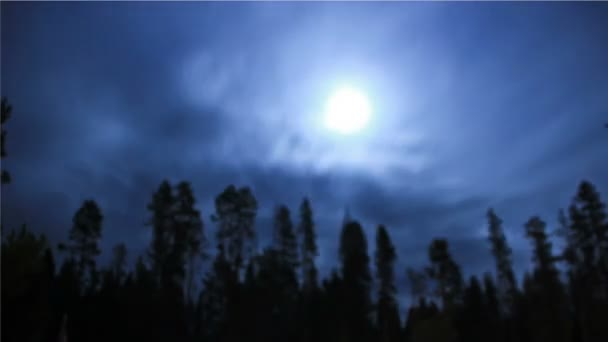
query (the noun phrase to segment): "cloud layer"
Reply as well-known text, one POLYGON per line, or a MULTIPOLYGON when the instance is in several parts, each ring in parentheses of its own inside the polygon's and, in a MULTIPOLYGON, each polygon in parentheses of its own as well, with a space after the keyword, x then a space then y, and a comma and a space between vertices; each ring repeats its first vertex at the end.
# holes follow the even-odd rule
POLYGON ((271 208, 285 202, 295 211, 303 195, 311 197, 317 216, 323 270, 335 266, 339 227, 345 206, 365 224, 371 247, 376 224, 387 224, 400 253, 399 274, 402 278, 405 266, 423 264, 431 237, 449 237, 454 253, 467 272, 493 268, 484 237, 484 210, 493 205, 503 217, 520 271, 529 258, 522 225, 529 215, 540 214, 553 224, 558 207, 566 205, 581 178, 591 179, 606 194, 608 132, 602 127, 608 116, 608 5, 600 3, 570 4, 318 3, 2 3, 2 93, 14 106, 14 117, 8 122, 8 157, 2 165, 13 173, 14 182, 2 189, 2 221, 9 228, 25 222, 57 241, 66 237, 72 214, 85 197, 98 200, 106 216, 104 247, 127 240, 134 251, 141 251, 147 242, 145 205, 162 178, 192 181, 206 219, 212 211, 212 198, 228 184, 251 185, 262 206, 258 227, 263 240, 268 237, 271 208), (369 92, 376 111, 370 128, 362 135, 347 138, 334 136, 319 126, 322 105, 330 92, 341 83, 355 84, 369 92))

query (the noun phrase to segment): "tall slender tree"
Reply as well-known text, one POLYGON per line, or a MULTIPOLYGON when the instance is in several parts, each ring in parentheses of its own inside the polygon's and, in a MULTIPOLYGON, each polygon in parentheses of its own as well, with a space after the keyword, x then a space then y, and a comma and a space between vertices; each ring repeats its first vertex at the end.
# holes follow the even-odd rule
POLYGON ((282 205, 275 210, 274 229, 275 248, 281 257, 285 262, 293 271, 295 275, 295 268, 299 265, 298 256, 298 246, 296 237, 290 215, 289 207, 282 205))
POLYGON ((371 331, 369 316, 371 312, 371 300, 370 296, 371 282, 371 275, 369 265, 368 247, 366 238, 360 224, 355 221, 350 221, 344 225, 341 233, 339 253, 341 257, 343 286, 341 306, 343 310, 342 314, 347 323, 346 324, 351 330, 346 333, 350 341, 362 341, 368 339, 371 331))
POLYGON ((529 317, 528 321, 530 326, 529 330, 533 341, 570 341, 570 332, 567 324, 568 318, 568 309, 564 291, 559 278, 559 273, 554 263, 555 259, 552 252, 552 246, 548 239, 546 231, 546 223, 535 215, 525 223, 526 236, 533 242, 533 260, 536 266, 531 276, 529 274, 524 284, 526 305, 525 310, 529 317))
POLYGON ((196 202, 190 183, 183 181, 177 185, 175 216, 176 227, 173 250, 181 265, 187 264, 187 269, 184 271, 185 275, 185 291, 186 297, 189 302, 193 302, 194 279, 198 276, 196 272, 200 263, 207 255, 206 251, 207 243, 206 237, 204 231, 204 226, 200 212, 195 206, 196 202))
POLYGON ((157 283, 165 286, 173 281, 170 269, 171 246, 172 236, 175 227, 174 216, 174 210, 175 198, 171 184, 166 180, 164 180, 153 195, 152 201, 147 206, 148 210, 152 212, 152 216, 148 223, 153 229, 148 255, 150 259, 153 272, 157 283))
POLYGON ((302 241, 301 244, 301 251, 303 288, 308 291, 317 287, 317 274, 318 272, 315 263, 315 259, 318 255, 318 251, 316 241, 315 225, 314 223, 313 212, 308 198, 304 198, 300 206, 300 223, 298 229, 302 241))
POLYGON ((487 212, 489 239, 491 246, 492 254, 494 255, 496 264, 496 270, 498 281, 498 289, 501 302, 501 307, 504 313, 508 314, 512 311, 515 304, 517 293, 517 286, 514 272, 513 272, 511 256, 513 252, 509 246, 502 227, 502 221, 497 215, 491 207, 487 212))
POLYGON ((532 242, 533 246, 533 259, 535 263, 535 273, 534 277, 538 279, 544 288, 548 289, 559 284, 559 273, 555 265, 555 261, 556 259, 552 252, 552 245, 549 241, 546 231, 546 223, 536 215, 527 221, 525 225, 526 235, 532 242))
POLYGON ((382 341, 393 341, 399 339, 400 329, 400 324, 397 301, 396 300, 396 290, 394 276, 394 264, 397 257, 395 249, 387 230, 384 225, 379 225, 376 232, 376 250, 375 254, 376 276, 378 283, 377 323, 382 341))
POLYGON ((582 181, 569 209, 569 220, 567 246, 565 251, 566 259, 570 267, 571 290, 574 298, 575 309, 578 313, 580 328, 584 341, 599 341, 608 338, 608 327, 600 317, 608 316, 608 275, 608 224, 606 220, 606 213, 605 206, 594 186, 589 181, 582 181))
POLYGON ((229 314, 228 310, 231 306, 229 302, 230 298, 230 292, 235 281, 233 278, 234 273, 231 270, 231 266, 226 257, 222 245, 218 245, 218 251, 213 262, 211 271, 203 278, 204 289, 201 293, 199 301, 199 315, 201 327, 205 330, 201 333, 206 340, 212 340, 221 341, 226 332, 229 327, 225 326, 229 314))
POLYGON ((453 306, 461 303, 462 299, 464 284, 460 268, 453 259, 449 250, 447 239, 434 239, 429 247, 429 257, 431 264, 428 270, 429 276, 437 283, 437 294, 441 299, 443 303, 444 309, 451 310, 453 306))
POLYGON ((93 285, 94 287, 96 258, 101 253, 98 244, 101 237, 102 231, 103 216, 100 208, 94 200, 85 200, 73 217, 73 225, 69 232, 68 244, 63 243, 59 244, 59 249, 68 252, 71 259, 75 261, 77 274, 80 281, 81 289, 85 289, 93 285))
POLYGON ((230 185, 220 194, 215 198, 215 213, 211 219, 218 224, 217 237, 219 242, 223 247, 225 251, 227 259, 233 267, 235 271, 239 271, 247 259, 252 255, 255 248, 256 234, 255 236, 254 224, 257 213, 258 204, 251 190, 247 187, 237 189, 234 185, 230 185))

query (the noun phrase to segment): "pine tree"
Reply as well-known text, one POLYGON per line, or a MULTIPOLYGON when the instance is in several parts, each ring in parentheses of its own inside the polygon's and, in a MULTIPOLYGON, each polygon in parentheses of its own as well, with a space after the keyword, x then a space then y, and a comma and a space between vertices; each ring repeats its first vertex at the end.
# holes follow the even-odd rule
POLYGON ((377 312, 377 323, 380 330, 382 341, 393 341, 399 338, 400 331, 400 323, 397 304, 395 296, 396 290, 394 276, 394 264, 397 257, 394 246, 386 229, 383 225, 377 227, 376 238, 376 250, 375 254, 376 274, 379 286, 377 312))
POLYGON ((199 305, 199 313, 202 326, 204 330, 203 335, 206 340, 221 341, 228 328, 225 324, 228 319, 229 298, 231 289, 234 282, 233 275, 230 264, 226 259, 222 246, 220 245, 212 266, 211 272, 205 276, 203 282, 204 289, 200 296, 199 305))
POLYGON ((570 267, 571 289, 582 335, 585 341, 598 341, 608 339, 608 327, 602 318, 608 316, 608 270, 608 224, 606 220, 605 204, 601 200, 599 195, 591 183, 583 181, 580 185, 577 193, 569 209, 569 221, 567 245, 565 252, 570 267))
POLYGON ((492 248, 492 253, 495 257, 498 282, 498 289, 502 306, 501 307, 504 312, 508 314, 513 310, 517 294, 517 288, 516 281, 512 266, 511 256, 512 252, 508 244, 502 228, 502 220, 496 214, 493 209, 489 209, 487 213, 488 223, 489 238, 492 248))
POLYGON ((344 317, 350 330, 347 333, 348 339, 352 341, 362 341, 368 339, 370 332, 370 328, 369 315, 371 311, 371 300, 370 296, 371 280, 367 242, 361 226, 357 221, 351 221, 343 227, 341 234, 339 251, 342 263, 342 270, 343 287, 341 305, 344 317))
POLYGON ((186 295, 187 301, 191 303, 193 299, 193 288, 199 261, 203 259, 205 255, 206 239, 204 233, 204 227, 199 210, 195 208, 196 202, 190 183, 183 181, 176 186, 175 192, 170 183, 165 180, 161 184, 153 196, 152 202, 148 205, 148 209, 152 212, 152 216, 148 224, 153 227, 153 234, 148 253, 152 263, 152 268, 159 283, 163 288, 171 288, 186 295))
POLYGON ((307 198, 303 198, 299 208, 299 222, 297 232, 300 244, 301 266, 302 292, 299 299, 299 309, 300 333, 302 341, 312 341, 321 339, 322 313, 321 296, 318 284, 318 272, 315 263, 315 259, 318 255, 314 220, 313 213, 310 202, 307 198))
POLYGON ((257 201, 248 187, 237 189, 234 185, 230 185, 220 194, 215 198, 215 213, 211 219, 218 224, 217 239, 224 249, 228 260, 232 266, 235 272, 238 272, 247 259, 252 255, 255 247, 255 235, 254 224, 257 213, 258 206, 257 201))
POLYGON ((275 247, 281 257, 285 262, 293 271, 295 274, 295 269, 298 265, 298 247, 296 238, 288 207, 281 205, 275 211, 274 233, 275 247))
POLYGON ((462 293, 464 285, 460 268, 455 262, 450 254, 447 239, 434 239, 429 247, 429 257, 431 264, 428 270, 429 277, 435 281, 437 285, 437 294, 442 300, 444 309, 451 310, 453 306, 461 303, 462 299, 462 293))
POLYGON ((595 188, 591 183, 584 181, 580 184, 578 192, 569 209, 570 213, 570 222, 569 229, 570 243, 567 247, 570 252, 571 258, 568 260, 572 269, 576 272, 589 277, 589 280, 597 287, 593 294, 602 297, 606 296, 606 289, 599 290, 599 284, 608 283, 608 224, 606 220, 606 214, 605 205, 601 200, 599 195, 595 188))
POLYGON ((183 181, 178 184, 177 189, 175 215, 176 228, 173 249, 180 264, 181 269, 185 263, 189 266, 183 273, 185 273, 185 293, 189 303, 194 300, 193 295, 194 280, 196 277, 196 271, 199 265, 199 261, 204 260, 207 255, 206 251, 207 243, 206 237, 204 231, 204 226, 199 209, 195 209, 196 201, 190 183, 183 181))
POLYGON ((174 209, 175 199, 172 188, 169 182, 165 180, 160 185, 158 189, 153 195, 152 202, 147 206, 148 210, 152 212, 152 217, 147 224, 153 228, 152 238, 148 252, 153 272, 157 283, 164 287, 173 282, 171 273, 169 260, 171 256, 171 239, 175 228, 174 215, 174 209))
POLYGON ((298 285, 296 275, 290 264, 284 257, 282 252, 274 248, 268 248, 257 258, 258 262, 259 270, 256 277, 256 304, 255 314, 258 315, 258 327, 262 334, 261 340, 274 340, 285 341, 294 339, 295 323, 298 322, 295 316, 298 285))
POLYGON ((317 270, 315 264, 315 259, 318 255, 318 251, 316 241, 316 236, 312 209, 308 198, 303 198, 300 208, 300 222, 298 231, 301 236, 302 243, 301 244, 302 270, 303 288, 307 291, 317 288, 317 270))
POLYGON ((540 286, 546 294, 548 291, 552 296, 556 296, 562 293, 561 284, 559 278, 559 273, 554 262, 556 259, 552 252, 552 245, 549 241, 546 231, 546 223, 536 216, 529 219, 525 224, 526 236, 531 239, 533 246, 533 260, 535 263, 535 268, 533 276, 534 282, 540 286))
POLYGON ((81 289, 85 289, 95 285, 95 273, 96 257, 101 253, 98 244, 101 237, 102 230, 103 216, 99 207, 95 201, 91 200, 85 200, 80 208, 75 214, 73 218, 73 225, 69 233, 68 244, 59 243, 59 249, 68 252, 71 259, 75 261, 77 274, 80 281, 81 289))
POLYGON ((535 215, 525 223, 526 236, 531 239, 533 246, 533 260, 535 264, 535 268, 532 274, 526 273, 524 279, 522 305, 519 312, 520 317, 523 321, 522 325, 527 326, 531 342, 552 341, 570 341, 570 330, 567 304, 557 268, 555 267, 551 244, 546 233, 546 223, 535 215))

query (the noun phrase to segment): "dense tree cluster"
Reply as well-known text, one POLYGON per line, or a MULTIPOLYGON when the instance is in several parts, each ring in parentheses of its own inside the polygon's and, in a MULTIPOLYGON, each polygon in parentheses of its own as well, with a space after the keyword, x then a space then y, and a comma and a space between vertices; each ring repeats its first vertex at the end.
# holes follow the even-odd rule
POLYGON ((211 222, 216 225, 215 246, 209 243, 202 214, 196 207, 195 195, 188 181, 174 184, 164 180, 150 198, 148 222, 152 236, 145 254, 133 257, 134 265, 129 265, 126 245, 117 244, 109 265, 97 265, 103 230, 103 211, 94 200, 86 200, 75 213, 65 242, 53 248, 45 236, 34 234, 25 227, 2 230, 2 341, 111 341, 203 341, 222 342, 251 341, 408 341, 485 342, 608 341, 608 223, 605 206, 591 182, 582 182, 567 211, 560 211, 558 235, 547 231, 547 224, 536 215, 523 224, 520 233, 529 239, 533 249, 533 268, 518 282, 512 267, 511 253, 501 220, 493 209, 487 211, 489 246, 497 262, 495 271, 466 279, 452 254, 448 239, 434 238, 428 248, 428 265, 420 269, 395 270, 397 251, 386 226, 379 225, 375 232, 375 254, 370 258, 368 240, 360 223, 348 217, 344 220, 339 241, 338 264, 325 279, 320 279, 315 262, 318 254, 313 206, 307 198, 302 199, 295 222, 288 206, 276 206, 272 244, 261 249, 257 245, 255 221, 259 204, 250 188, 230 185, 216 197, 211 222), (395 272, 407 272, 412 304, 405 312, 399 312, 395 272), (558 236, 566 247, 557 253, 553 248, 552 236, 558 236))

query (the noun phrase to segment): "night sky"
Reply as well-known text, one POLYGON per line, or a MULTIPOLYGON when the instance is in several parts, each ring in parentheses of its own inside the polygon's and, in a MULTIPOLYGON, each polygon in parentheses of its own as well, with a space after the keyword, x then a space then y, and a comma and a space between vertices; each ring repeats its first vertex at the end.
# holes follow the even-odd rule
POLYGON ((566 207, 582 178, 593 182, 603 196, 608 196, 608 47, 608 3, 47 3, 1 2, 2 93, 13 106, 13 116, 6 126, 8 156, 1 165, 12 174, 13 182, 2 187, 2 218, 4 230, 27 223, 32 230, 46 233, 54 243, 66 239, 72 216, 84 199, 94 198, 104 211, 103 258, 107 258, 110 246, 125 240, 133 256, 144 251, 150 235, 146 205, 162 179, 191 181, 210 236, 214 230, 210 221, 214 197, 228 185, 251 186, 260 204, 257 228, 262 247, 270 238, 272 209, 281 202, 290 206, 295 217, 302 196, 310 196, 315 211, 321 254, 317 261, 324 273, 337 264, 338 235, 345 208, 364 225, 372 252, 376 224, 386 224, 399 252, 397 275, 403 280, 405 265, 418 266, 427 260, 427 246, 433 237, 448 237, 454 256, 467 273, 494 269, 486 236, 485 212, 491 205, 503 219, 518 271, 525 269, 531 257, 522 224, 532 215, 539 214, 554 228, 559 207, 566 207), (370 123, 362 132, 346 136, 329 131, 319 123, 327 97, 340 84, 353 84, 366 92, 374 108, 370 123))

